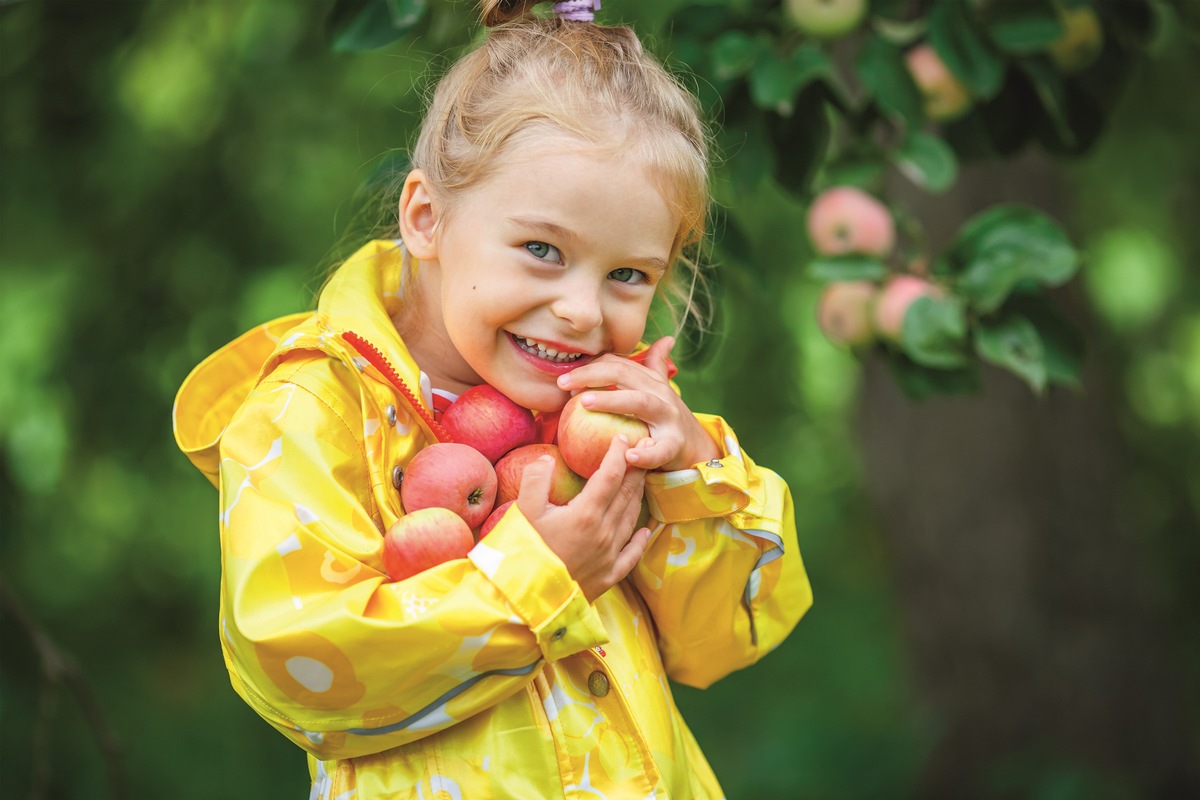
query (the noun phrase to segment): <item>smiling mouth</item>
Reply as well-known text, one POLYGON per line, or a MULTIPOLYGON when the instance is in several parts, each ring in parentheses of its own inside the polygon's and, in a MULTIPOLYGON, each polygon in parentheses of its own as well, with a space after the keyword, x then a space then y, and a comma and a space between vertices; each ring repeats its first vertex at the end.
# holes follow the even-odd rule
POLYGON ((585 353, 561 353, 540 343, 535 340, 512 334, 513 339, 520 348, 526 352, 549 362, 561 364, 571 363, 585 357, 585 353))

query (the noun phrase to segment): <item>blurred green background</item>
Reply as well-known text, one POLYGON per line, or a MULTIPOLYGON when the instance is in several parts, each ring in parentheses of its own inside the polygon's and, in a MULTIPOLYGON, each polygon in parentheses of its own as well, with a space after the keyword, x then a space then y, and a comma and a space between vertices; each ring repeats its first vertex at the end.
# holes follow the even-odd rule
MULTIPOLYGON (((1200 340, 1200 104, 1193 101, 1200 70, 1194 39, 1168 30, 1133 74, 1107 130, 1086 157, 1060 162, 1030 150, 1007 162, 970 165, 953 191, 932 201, 893 181, 944 238, 973 210, 1006 199, 1031 203, 1061 220, 1084 253, 1081 277, 1056 295, 1089 339, 1083 391, 1036 398, 1010 374, 987 373, 980 395, 910 403, 879 364, 826 343, 813 322, 818 286, 803 278, 802 206, 767 181, 728 211, 750 235, 744 265, 717 271, 718 327, 680 380, 693 408, 727 416, 749 452, 788 479, 817 603, 789 640, 761 663, 703 692, 678 687, 677 698, 731 798, 1178 798, 1200 791, 1200 340)), ((256 717, 231 691, 215 637, 219 567, 215 492, 174 447, 169 419, 175 389, 197 361, 245 329, 278 314, 308 308, 327 268, 364 235, 360 187, 409 144, 429 77, 473 33, 474 15, 466 3, 448 4, 417 34, 370 53, 333 53, 323 30, 326 2, 34 2, 0 3, 0 492, 0 643, 0 794, 23 798, 40 784, 48 797, 208 797, 220 785, 233 797, 302 798, 309 789, 303 754, 256 717), (72 657, 79 671, 47 671, 47 646, 72 657)), ((606 2, 605 19, 631 18, 656 51, 672 53, 664 20, 677 3, 606 2)))

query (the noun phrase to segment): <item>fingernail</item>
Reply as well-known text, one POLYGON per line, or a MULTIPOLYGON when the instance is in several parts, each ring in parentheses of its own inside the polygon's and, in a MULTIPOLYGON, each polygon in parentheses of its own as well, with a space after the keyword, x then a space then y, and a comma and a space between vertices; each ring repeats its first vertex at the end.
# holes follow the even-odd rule
POLYGON ((594 395, 590 394, 583 394, 581 401, 580 400, 581 404, 586 407, 591 407, 595 403, 594 395))
POLYGON ((617 438, 623 444, 628 445, 629 441, 626 435, 620 433, 617 438))

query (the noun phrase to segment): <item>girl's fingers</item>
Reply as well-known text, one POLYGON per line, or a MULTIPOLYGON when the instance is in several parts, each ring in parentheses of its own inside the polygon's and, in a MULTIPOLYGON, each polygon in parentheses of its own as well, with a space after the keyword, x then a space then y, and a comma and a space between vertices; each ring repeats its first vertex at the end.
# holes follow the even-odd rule
POLYGON ((560 389, 566 390, 615 386, 623 388, 638 388, 647 390, 656 385, 665 385, 665 377, 641 364, 617 356, 604 356, 584 366, 578 367, 559 377, 558 384, 560 389))
POLYGON ((632 415, 647 422, 658 419, 665 406, 662 400, 645 391, 616 389, 608 391, 588 391, 583 393, 583 398, 580 402, 586 408, 593 411, 632 415))
POLYGON ((651 532, 649 528, 644 527, 634 532, 614 561, 613 568, 615 574, 619 576, 618 580, 622 579, 630 573, 643 556, 651 537, 651 532))
POLYGON ((604 457, 596 471, 587 481, 582 491, 576 499, 582 498, 586 501, 594 503, 602 508, 609 506, 613 498, 620 489, 627 474, 625 454, 629 446, 628 439, 623 435, 618 435, 612 440, 604 457))
POLYGON ((632 466, 645 470, 657 469, 671 461, 675 457, 674 448, 665 442, 648 438, 642 440, 636 448, 631 448, 626 455, 627 462, 632 466))
POLYGON ((539 513, 549 502, 554 466, 554 459, 549 456, 542 456, 526 466, 523 472, 517 502, 518 507, 529 519, 539 513))
POLYGON ((668 379, 669 371, 669 362, 668 357, 676 342, 675 337, 669 336, 658 339, 650 347, 643 362, 645 366, 658 374, 664 379, 668 379))

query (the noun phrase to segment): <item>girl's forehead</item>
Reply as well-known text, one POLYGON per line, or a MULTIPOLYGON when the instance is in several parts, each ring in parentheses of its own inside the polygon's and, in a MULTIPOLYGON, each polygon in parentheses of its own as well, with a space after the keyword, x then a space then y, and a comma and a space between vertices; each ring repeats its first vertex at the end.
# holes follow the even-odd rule
POLYGON ((498 167, 509 161, 514 164, 525 164, 552 156, 572 155, 603 160, 633 160, 634 153, 629 136, 615 127, 597 132, 595 136, 589 136, 548 126, 533 126, 514 137, 497 155, 498 167))

